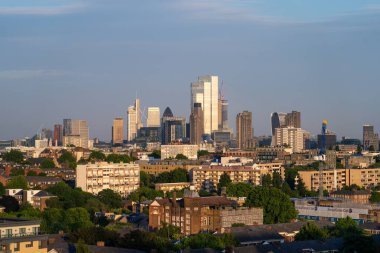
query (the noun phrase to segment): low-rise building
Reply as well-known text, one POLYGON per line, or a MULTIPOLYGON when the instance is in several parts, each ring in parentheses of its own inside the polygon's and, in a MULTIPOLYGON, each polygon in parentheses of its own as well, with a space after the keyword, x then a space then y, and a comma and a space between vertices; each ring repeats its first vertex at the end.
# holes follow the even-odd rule
POLYGON ((152 175, 156 175, 160 174, 164 172, 169 172, 179 168, 189 170, 200 165, 198 161, 184 160, 172 160, 168 161, 158 160, 154 160, 156 161, 144 162, 138 161, 139 166, 140 170, 152 175))
POLYGON ((1 218, 0 221, 0 252, 11 253, 21 252, 24 253, 48 253, 48 236, 40 233, 40 225, 39 221, 12 218, 1 218))
POLYGON ((41 189, 45 189, 58 183, 63 181, 61 178, 55 177, 34 176, 33 176, 28 176, 26 177, 27 183, 29 188, 35 188, 37 187, 41 189))
POLYGON ((339 190, 331 193, 330 196, 334 198, 340 198, 345 200, 349 200, 356 203, 366 204, 369 203, 369 199, 371 196, 371 191, 367 190, 356 190, 352 191, 344 190, 339 190))
POLYGON ((173 199, 158 199, 152 202, 149 207, 149 227, 152 231, 158 229, 165 224, 171 224, 180 228, 182 234, 187 235, 197 234, 203 231, 223 233, 230 229, 234 223, 240 223, 248 225, 258 225, 263 224, 263 208, 255 208, 237 207, 236 203, 224 197, 215 196, 213 197, 185 197, 182 199, 175 199, 175 193, 173 199))
POLYGON ((140 172, 139 165, 132 163, 115 163, 99 162, 97 163, 90 163, 83 165, 78 165, 76 169, 76 187, 80 188, 84 191, 94 194, 98 194, 101 190, 110 189, 118 193, 123 197, 129 196, 128 195, 139 188, 140 178, 140 172))
POLYGON ((163 191, 164 193, 168 192, 181 190, 186 188, 190 188, 191 184, 190 182, 178 182, 176 183, 156 183, 155 186, 155 190, 159 191, 163 191))
POLYGON ((217 185, 221 176, 225 173, 230 177, 232 183, 249 183, 253 185, 261 185, 261 180, 262 176, 269 174, 271 175, 275 172, 279 173, 284 178, 284 168, 282 163, 267 163, 265 164, 255 164, 251 166, 218 166, 202 166, 198 168, 193 168, 190 173, 191 180, 197 191, 201 190, 211 191, 216 190, 217 185))
POLYGON ((189 159, 192 160, 196 160, 199 148, 198 145, 161 145, 161 159, 174 159, 177 155, 181 154, 185 156, 189 159))
POLYGON ((46 200, 57 196, 55 196, 45 191, 39 190, 32 190, 12 189, 6 189, 6 194, 4 195, 11 196, 15 198, 16 198, 20 205, 24 203, 29 203, 31 206, 40 210, 44 210, 47 206, 46 205, 46 200))

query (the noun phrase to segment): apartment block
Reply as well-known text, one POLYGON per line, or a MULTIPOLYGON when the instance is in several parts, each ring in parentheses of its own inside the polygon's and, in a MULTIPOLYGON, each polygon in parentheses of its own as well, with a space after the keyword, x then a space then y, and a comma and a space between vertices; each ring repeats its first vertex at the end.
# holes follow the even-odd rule
POLYGON ((279 173, 284 178, 284 168, 282 163, 267 163, 265 164, 255 164, 251 166, 202 166, 198 168, 193 168, 190 173, 191 178, 194 186, 197 191, 201 190, 212 191, 217 189, 217 185, 221 176, 225 173, 228 174, 233 184, 234 183, 249 183, 255 185, 261 185, 261 179, 263 175, 269 174, 271 175, 275 172, 279 173))
POLYGON ((185 155, 188 159, 192 160, 196 160, 199 148, 198 145, 161 145, 161 159, 167 159, 174 158, 179 154, 185 155))
POLYGON ((76 187, 80 188, 84 191, 94 194, 98 194, 101 190, 110 189, 118 193, 123 197, 129 196, 128 195, 139 188, 140 178, 140 170, 138 165, 133 163, 115 163, 99 162, 97 163, 91 163, 84 165, 78 165, 76 171, 76 187))
POLYGON ((263 209, 259 208, 255 208, 237 207, 236 203, 224 197, 215 196, 211 197, 187 197, 177 200, 174 195, 173 199, 160 199, 153 201, 149 207, 149 229, 154 230, 159 229, 164 223, 171 224, 180 228, 182 234, 187 235, 197 234, 204 231, 223 233, 230 229, 234 223, 240 223, 248 225, 258 225, 263 224, 263 209))
POLYGON ((40 233, 40 225, 39 221, 22 219, 10 218, 0 218, 0 252, 11 253, 21 252, 24 253, 48 253, 47 241, 48 243, 48 236, 40 233))

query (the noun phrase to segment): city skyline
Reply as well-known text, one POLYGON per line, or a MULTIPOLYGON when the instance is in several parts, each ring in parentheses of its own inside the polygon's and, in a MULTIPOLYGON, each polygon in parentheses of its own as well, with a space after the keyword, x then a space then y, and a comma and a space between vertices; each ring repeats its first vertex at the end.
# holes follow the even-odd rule
POLYGON ((380 126, 376 101, 380 91, 378 66, 380 57, 380 16, 377 1, 335 1, 333 5, 328 1, 304 4, 300 1, 289 2, 285 9, 281 2, 272 0, 262 4, 238 0, 236 4, 226 1, 169 1, 161 5, 153 2, 148 6, 136 1, 121 2, 116 0, 107 5, 97 1, 61 1, 53 6, 45 1, 20 1, 16 5, 11 1, 3 1, 0 5, 0 19, 5 31, 1 36, 0 44, 4 53, 0 61, 0 96, 1 116, 0 139, 11 139, 32 136, 42 128, 51 128, 65 118, 78 118, 87 120, 91 129, 90 138, 97 137, 103 140, 111 140, 110 128, 114 117, 122 116, 126 120, 126 110, 137 94, 146 106, 171 107, 175 115, 189 117, 189 85, 198 75, 218 75, 223 84, 224 97, 229 101, 229 113, 230 125, 238 112, 245 110, 252 111, 255 135, 269 135, 271 131, 270 113, 296 110, 302 112, 302 128, 316 135, 320 132, 320 123, 324 118, 329 120, 329 128, 338 134, 361 139, 363 124, 373 124, 377 133, 380 126), (34 29, 25 29, 25 22, 30 23, 34 29), (200 56, 208 60, 200 62, 200 56))

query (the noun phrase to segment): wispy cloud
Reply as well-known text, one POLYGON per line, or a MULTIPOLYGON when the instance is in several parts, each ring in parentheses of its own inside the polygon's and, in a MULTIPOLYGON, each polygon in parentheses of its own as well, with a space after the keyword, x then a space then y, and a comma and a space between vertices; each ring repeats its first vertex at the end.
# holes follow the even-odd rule
POLYGON ((60 70, 46 69, 25 69, 23 70, 6 70, 0 71, 0 80, 18 80, 39 79, 47 79, 59 77, 62 77, 68 74, 70 72, 60 70))
POLYGON ((63 5, 55 6, 21 6, 0 6, 0 15, 48 15, 46 16, 53 15, 59 15, 72 13, 81 11, 85 9, 88 5, 82 2, 83 3, 75 3, 63 5))

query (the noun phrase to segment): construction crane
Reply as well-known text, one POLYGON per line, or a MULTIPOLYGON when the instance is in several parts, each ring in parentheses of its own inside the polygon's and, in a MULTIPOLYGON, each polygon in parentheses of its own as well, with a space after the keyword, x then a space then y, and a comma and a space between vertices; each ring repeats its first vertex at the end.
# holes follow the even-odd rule
POLYGON ((323 170, 325 165, 326 155, 326 137, 328 121, 327 120, 323 120, 322 122, 321 139, 321 145, 320 147, 318 156, 314 159, 318 161, 319 161, 319 198, 322 198, 323 196, 323 170))

